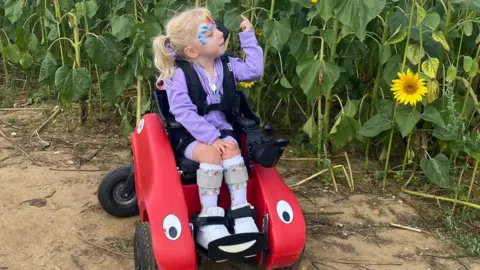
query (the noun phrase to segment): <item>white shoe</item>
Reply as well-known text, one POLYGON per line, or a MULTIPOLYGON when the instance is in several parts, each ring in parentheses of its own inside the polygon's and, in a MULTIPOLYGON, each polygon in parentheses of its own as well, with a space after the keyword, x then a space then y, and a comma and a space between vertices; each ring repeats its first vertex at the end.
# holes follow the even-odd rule
MULTIPOLYGON (((235 234, 244 233, 258 233, 259 231, 257 227, 253 218, 251 217, 242 217, 244 218, 239 218, 235 219, 235 224, 234 226, 235 234)), ((247 206, 253 207, 248 203, 245 204, 243 204, 232 207, 232 210, 238 209, 247 206)))
MULTIPOLYGON (((197 243, 206 249, 208 249, 208 244, 213 241, 230 235, 228 229, 223 225, 207 225, 198 227, 197 238, 197 243)), ((215 216, 223 217, 225 216, 225 212, 223 208, 217 207, 211 207, 200 213, 198 217, 217 217, 215 216)))

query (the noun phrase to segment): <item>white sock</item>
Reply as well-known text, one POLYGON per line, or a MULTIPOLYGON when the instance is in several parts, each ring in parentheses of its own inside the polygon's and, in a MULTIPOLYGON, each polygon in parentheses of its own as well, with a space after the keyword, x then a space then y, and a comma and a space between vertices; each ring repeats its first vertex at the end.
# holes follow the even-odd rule
MULTIPOLYGON (((200 203, 201 201, 202 211, 212 207, 217 207, 218 203, 218 196, 220 192, 220 188, 207 188, 199 187, 200 203)), ((211 164, 205 163, 201 163, 199 169, 199 173, 209 176, 213 175, 215 173, 223 173, 223 167, 220 165, 211 164)))
POLYGON ((238 205, 246 204, 247 200, 246 201, 247 193, 246 195, 247 187, 247 182, 244 182, 244 183, 228 185, 231 197, 231 207, 234 207, 238 205))
MULTIPOLYGON (((247 182, 241 182, 243 183, 234 184, 230 184, 228 185, 231 197, 231 207, 234 207, 238 205, 244 204, 248 201, 246 200, 247 194, 247 182)), ((225 170, 229 170, 230 168, 240 166, 244 166, 244 160, 242 156, 241 155, 237 155, 237 156, 227 159, 223 161, 223 167, 225 170)))

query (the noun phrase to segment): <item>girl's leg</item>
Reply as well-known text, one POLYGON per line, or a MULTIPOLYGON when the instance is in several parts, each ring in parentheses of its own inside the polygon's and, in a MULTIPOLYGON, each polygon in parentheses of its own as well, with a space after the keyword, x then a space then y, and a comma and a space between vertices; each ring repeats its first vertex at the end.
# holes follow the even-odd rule
MULTIPOLYGON (((223 169, 221 156, 214 147, 198 142, 194 142, 185 149, 185 157, 189 158, 201 164, 197 172, 197 184, 199 188, 199 192, 202 209, 198 217, 225 217, 225 210, 217 206, 218 198, 223 178, 223 169)), ((198 228, 197 241, 200 245, 207 249, 210 242, 223 237, 230 235, 227 229, 224 225, 205 225, 198 228)))
MULTIPOLYGON (((226 153, 222 156, 223 162, 225 181, 228 185, 231 197, 231 206, 232 210, 238 209, 244 207, 252 207, 247 201, 247 190, 248 172, 238 146, 236 149, 226 153)), ((239 233, 258 232, 258 229, 252 217, 244 217, 242 218, 235 219, 235 233, 239 233)), ((229 140, 236 142, 234 138, 228 136, 223 140, 229 140)))

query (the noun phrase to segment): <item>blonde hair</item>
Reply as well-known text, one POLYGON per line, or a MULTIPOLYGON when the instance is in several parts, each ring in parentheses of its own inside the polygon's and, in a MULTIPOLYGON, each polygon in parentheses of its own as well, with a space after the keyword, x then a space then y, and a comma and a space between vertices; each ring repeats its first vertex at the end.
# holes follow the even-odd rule
POLYGON ((158 80, 163 80, 173 77, 175 58, 183 59, 188 61, 189 59, 185 56, 184 49, 196 39, 197 27, 200 20, 207 16, 211 16, 210 12, 205 8, 194 8, 182 12, 173 17, 167 24, 166 29, 166 35, 159 34, 153 41, 153 47, 154 63, 160 74, 158 80))

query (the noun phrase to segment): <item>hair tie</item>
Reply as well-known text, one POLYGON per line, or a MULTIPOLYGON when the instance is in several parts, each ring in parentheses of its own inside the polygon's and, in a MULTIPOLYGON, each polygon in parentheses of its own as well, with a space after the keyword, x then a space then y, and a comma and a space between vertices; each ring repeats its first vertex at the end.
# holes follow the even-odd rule
POLYGON ((166 47, 169 52, 174 58, 176 57, 176 53, 175 52, 171 46, 170 42, 170 38, 168 37, 167 36, 166 43, 166 47))

